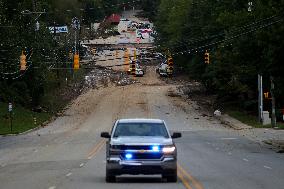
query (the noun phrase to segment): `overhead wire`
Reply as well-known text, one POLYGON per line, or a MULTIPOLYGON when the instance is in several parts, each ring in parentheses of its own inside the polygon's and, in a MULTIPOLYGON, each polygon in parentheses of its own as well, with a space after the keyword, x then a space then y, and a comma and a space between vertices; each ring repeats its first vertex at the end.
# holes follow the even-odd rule
MULTIPOLYGON (((130 5, 131 5, 141 1, 144 1, 142 0, 134 0, 130 1, 123 1, 123 2, 110 5, 105 5, 96 7, 80 8, 81 11, 94 10, 97 8, 100 9, 100 8, 104 8, 111 7, 120 6, 125 5, 123 6, 130 5)), ((6 11, 13 11, 18 12, 24 14, 33 14, 33 12, 27 9, 23 10, 17 9, 16 8, 10 9, 6 7, 5 10, 6 11)), ((17 66, 20 64, 17 62, 19 64, 13 63, 12 64, 10 59, 9 63, 5 62, 0 62, 1 64, 5 64, 10 66, 15 65, 13 66, 17 66)), ((0 72, 0 74, 7 75, 13 75, 20 72, 16 72, 6 73, 0 72)), ((16 27, 12 25, 10 26, 0 26, 0 27, 4 28, 3 27, 7 28, 8 27, 16 27)), ((72 10, 67 9, 65 11, 69 12, 72 10)), ((0 50, 0 51, 4 52, 9 50, 0 50)), ((16 61, 15 58, 12 62, 16 61)))
POLYGON ((228 41, 230 41, 241 36, 257 31, 257 30, 265 28, 278 23, 283 21, 283 18, 280 19, 270 23, 268 23, 257 28, 241 33, 234 36, 229 37, 225 39, 214 42, 204 45, 194 48, 193 48, 189 50, 177 52, 173 53, 173 55, 181 54, 186 53, 190 53, 200 49, 205 49, 207 47, 222 43, 228 41))
MULTIPOLYGON (((225 39, 214 42, 197 47, 189 49, 190 50, 181 51, 173 53, 171 54, 174 55, 175 55, 187 53, 191 53, 198 52, 203 49, 207 48, 211 46, 225 42, 230 41, 234 39, 247 34, 250 33, 257 31, 257 30, 265 28, 280 22, 284 19, 282 18, 272 22, 268 23, 251 30, 238 34, 225 39)), ((92 61, 94 62, 102 62, 106 61, 121 60, 127 58, 131 58, 135 56, 129 56, 127 57, 116 58, 110 59, 106 59, 100 60, 102 59, 96 59, 92 61)), ((110 55, 104 55, 107 56, 116 56, 114 55, 108 54, 110 55)), ((223 45, 223 47, 228 46, 232 45, 231 44, 229 45, 223 45)), ((69 63, 67 62, 63 62, 64 64, 69 63)), ((61 68, 59 69, 63 69, 65 68, 61 68)))
MULTIPOLYGON (((172 53, 172 55, 176 55, 186 53, 190 53, 197 52, 218 44, 233 40, 234 39, 247 34, 257 31, 257 30, 265 28, 280 22, 284 19, 282 18, 281 18, 275 21, 269 23, 263 24, 264 21, 269 21, 273 19, 279 18, 279 15, 273 15, 273 16, 266 18, 261 19, 233 29, 234 30, 229 30, 227 34, 224 30, 218 34, 217 34, 202 38, 192 39, 181 41, 176 40, 177 44, 178 42, 184 44, 179 46, 178 45, 173 47, 184 47, 184 45, 191 45, 215 39, 219 37, 224 37, 229 34, 234 36, 231 36, 224 39, 220 40, 210 43, 206 43, 202 45, 195 47, 190 47, 189 49, 172 53), (237 33, 235 32, 240 32, 241 31, 242 33, 235 34, 237 33), (263 25, 258 25, 259 23, 263 25)), ((124 59, 127 57, 123 57, 121 58, 108 59, 100 60, 95 60, 98 61, 108 61, 115 60, 124 59)), ((230 46, 232 44, 227 44, 229 45, 223 45, 222 47, 230 46)), ((141 0, 137 0, 134 2, 143 1, 141 0)), ((113 55, 105 55, 108 56, 115 56, 113 55)), ((64 62, 65 64, 68 62, 64 62)), ((126 3, 121 3, 124 4, 126 3)))
MULTIPOLYGON (((186 53, 194 53, 194 51, 198 51, 214 45, 228 41, 229 41, 236 38, 258 30, 258 29, 262 29, 277 23, 282 21, 284 19, 282 18, 273 22, 268 23, 259 27, 245 32, 228 38, 211 43, 204 45, 198 47, 192 48, 189 50, 183 51, 172 53, 172 55, 176 55, 186 53)), ((109 59, 97 60, 99 59, 94 60, 94 62, 98 62, 98 61, 102 62, 103 61, 107 61, 123 59, 128 58, 126 57, 120 57, 122 58, 117 58, 109 59)), ((13 72, 15 73, 10 73, 10 75, 12 75, 19 72, 13 72)), ((9 73, 3 73, 1 74, 8 75, 9 75, 9 73)), ((115 56, 113 55, 104 55, 107 56, 115 56)), ((134 56, 129 56, 129 58, 133 57, 134 56)), ((227 44, 226 46, 228 46, 227 44)))
POLYGON ((256 27, 260 25, 255 25, 262 22, 267 21, 278 18, 281 18, 282 15, 274 15, 272 16, 255 21, 251 23, 245 24, 247 25, 237 27, 232 30, 224 31, 223 31, 218 34, 211 35, 206 37, 199 38, 195 38, 187 40, 182 41, 180 40, 176 40, 176 44, 175 42, 171 45, 170 43, 171 49, 187 46, 192 45, 199 43, 204 42, 208 40, 212 40, 219 37, 224 37, 229 34, 231 35, 237 32, 242 32, 240 31, 246 30, 250 27, 256 27), (178 45, 178 43, 180 43, 183 45, 178 45))
MULTIPOLYGON (((102 5, 91 7, 81 8, 83 7, 77 8, 82 11, 93 10, 104 8, 109 8, 118 6, 127 5, 131 5, 138 2, 145 1, 143 0, 130 0, 125 2, 119 3, 117 3, 109 5, 102 5)), ((32 14, 33 12, 28 9, 22 10, 24 9, 11 8, 13 9, 5 8, 4 9, 4 10, 9 11, 13 11, 18 12, 24 14, 32 14)), ((69 9, 65 9, 66 12, 71 12, 71 10, 69 9)))

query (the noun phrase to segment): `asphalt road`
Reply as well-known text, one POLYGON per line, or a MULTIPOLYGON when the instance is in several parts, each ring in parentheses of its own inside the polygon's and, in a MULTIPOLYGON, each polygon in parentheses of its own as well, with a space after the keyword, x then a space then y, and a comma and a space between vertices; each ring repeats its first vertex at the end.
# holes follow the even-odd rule
POLYGON ((7 189, 27 188, 32 189, 50 189, 61 188, 65 189, 112 188, 120 189, 131 188, 155 188, 220 189, 279 189, 284 188, 284 155, 276 153, 265 145, 252 141, 236 131, 226 128, 213 118, 204 114, 194 102, 187 102, 175 93, 175 86, 167 85, 158 79, 153 70, 148 70, 145 78, 137 78, 140 83, 122 87, 109 87, 90 91, 82 95, 71 104, 63 115, 52 122, 47 127, 23 135, 15 136, 0 137, 0 188, 7 189), (99 137, 101 131, 109 131, 114 121, 119 118, 132 118, 135 117, 158 118, 166 120, 170 130, 181 131, 184 137, 176 140, 178 150, 179 178, 177 183, 168 183, 161 179, 159 175, 149 176, 123 176, 118 178, 117 183, 105 183, 105 141, 99 137))

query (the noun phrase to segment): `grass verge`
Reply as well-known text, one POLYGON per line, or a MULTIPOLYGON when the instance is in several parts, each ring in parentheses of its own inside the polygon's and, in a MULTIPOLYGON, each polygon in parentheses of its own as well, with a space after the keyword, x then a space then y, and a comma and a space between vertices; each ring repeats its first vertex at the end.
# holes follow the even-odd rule
POLYGON ((0 135, 14 134, 18 134, 29 130, 37 127, 41 125, 55 115, 65 107, 68 103, 81 94, 81 89, 80 91, 82 81, 87 71, 79 70, 73 74, 72 79, 70 73, 68 78, 69 84, 66 83, 65 77, 61 76, 61 81, 55 78, 54 74, 49 74, 48 84, 45 89, 47 91, 41 100, 41 107, 48 112, 38 113, 22 107, 16 104, 13 105, 12 120, 12 131, 11 128, 11 123, 10 114, 8 111, 8 103, 0 103, 0 135))
POLYGON ((40 125, 47 120, 51 118, 52 115, 48 113, 37 113, 26 109, 20 106, 14 105, 12 113, 12 131, 11 128, 10 114, 8 111, 8 104, 4 103, 0 103, 0 135, 13 134, 18 134, 23 132, 34 128, 40 125))
MULTIPOLYGON (((230 111, 227 111, 227 114, 246 124, 256 128, 272 128, 271 124, 267 125, 263 125, 258 122, 257 117, 248 114, 244 112, 232 110, 228 110, 230 111)), ((280 122, 277 122, 277 127, 280 129, 284 129, 284 123, 280 122)))

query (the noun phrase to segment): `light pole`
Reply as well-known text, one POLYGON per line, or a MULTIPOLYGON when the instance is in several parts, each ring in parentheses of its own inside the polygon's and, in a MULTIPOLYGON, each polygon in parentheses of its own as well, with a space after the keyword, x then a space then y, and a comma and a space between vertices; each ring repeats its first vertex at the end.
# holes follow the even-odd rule
POLYGON ((40 27, 40 23, 37 21, 35 25, 35 31, 39 31, 40 27))
MULTIPOLYGON (((59 77, 59 72, 58 67, 57 54, 56 55, 55 50, 54 48, 54 53, 55 57, 54 55, 55 59, 56 67, 57 68, 56 72, 57 80, 59 77)), ((54 32, 53 30, 54 37, 54 41, 55 49, 57 45, 56 38, 56 29, 57 31, 55 20, 54 22, 54 28, 53 26, 54 32)))
POLYGON ((80 22, 77 17, 74 17, 72 20, 72 27, 73 27, 75 31, 74 35, 75 37, 75 39, 74 46, 75 44, 74 49, 75 49, 74 52, 75 50, 74 55, 77 51, 77 30, 80 29, 80 22))
POLYGON ((263 83, 262 76, 260 73, 258 76, 258 90, 259 94, 258 101, 258 112, 259 122, 262 123, 263 121, 263 83))

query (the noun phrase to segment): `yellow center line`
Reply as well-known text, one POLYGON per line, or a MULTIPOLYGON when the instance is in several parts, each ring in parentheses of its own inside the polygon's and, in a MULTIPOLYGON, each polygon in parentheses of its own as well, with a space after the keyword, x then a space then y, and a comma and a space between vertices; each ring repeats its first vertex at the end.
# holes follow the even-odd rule
POLYGON ((194 187, 194 188, 199 189, 204 189, 203 185, 196 179, 192 176, 178 164, 177 167, 178 165, 178 170, 179 170, 193 183, 194 187))
POLYGON ((90 159, 102 148, 105 142, 105 141, 103 138, 98 144, 94 146, 94 147, 89 153, 87 158, 90 159))
POLYGON ((179 178, 182 182, 186 189, 192 189, 192 188, 188 182, 184 177, 182 173, 178 170, 178 176, 179 178))
POLYGON ((88 157, 88 159, 91 159, 103 146, 105 141, 103 140, 102 140, 89 152, 88 157))

